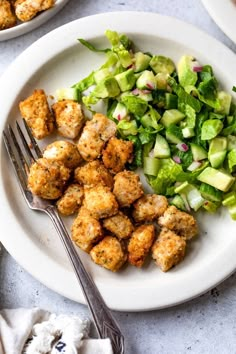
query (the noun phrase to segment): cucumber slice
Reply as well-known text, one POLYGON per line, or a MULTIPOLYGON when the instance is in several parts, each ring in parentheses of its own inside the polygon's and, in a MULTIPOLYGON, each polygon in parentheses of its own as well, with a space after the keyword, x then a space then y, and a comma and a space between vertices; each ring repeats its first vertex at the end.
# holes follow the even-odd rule
POLYGON ((171 93, 165 93, 165 109, 177 109, 178 103, 178 97, 175 95, 171 93))
POLYGON ((175 196, 170 203, 172 205, 177 206, 175 207, 183 211, 187 211, 186 210, 185 204, 183 198, 179 195, 175 195, 175 196))
POLYGON ((134 71, 137 72, 139 72, 147 69, 149 65, 151 58, 150 56, 141 52, 138 52, 134 54, 135 62, 135 67, 134 71))
POLYGON ((208 158, 213 168, 217 168, 221 167, 223 163, 226 156, 227 150, 227 138, 223 137, 219 137, 212 139, 212 141, 210 143, 208 155, 208 158))
POLYGON ((157 176, 158 170, 159 172, 160 164, 160 160, 156 159, 158 158, 144 157, 143 162, 143 168, 144 174, 145 174, 153 176, 157 176))
POLYGON ((191 148, 191 151, 193 156, 193 160, 196 161, 200 161, 206 159, 208 156, 207 152, 204 148, 197 144, 193 143, 190 144, 191 148))
POLYGON ((63 88, 56 90, 56 96, 58 101, 62 100, 67 99, 78 101, 82 100, 81 99, 81 95, 80 91, 76 88, 63 88))
POLYGON ((156 135, 156 140, 154 148, 154 157, 162 158, 166 158, 170 157, 170 149, 169 145, 167 141, 164 137, 159 134, 156 135))
POLYGON ((172 124, 176 124, 178 123, 185 118, 185 114, 176 109, 170 109, 165 111, 160 122, 166 127, 167 127, 172 124))
POLYGON ((189 204, 189 205, 192 209, 196 211, 204 204, 205 200, 202 196, 199 190, 194 186, 190 184, 186 181, 179 186, 175 188, 175 193, 180 193, 185 195, 189 204))
POLYGON ((235 180, 235 178, 227 173, 223 171, 218 170, 211 167, 206 167, 200 174, 197 178, 198 180, 202 182, 210 185, 224 192, 228 192, 228 191, 233 184, 235 180))
POLYGON ((208 184, 202 183, 200 186, 199 190, 202 196, 207 200, 215 202, 221 202, 222 198, 222 192, 213 187, 208 184))
POLYGON ((173 124, 166 129, 166 138, 168 141, 169 142, 174 144, 178 144, 183 142, 183 138, 182 131, 180 127, 173 124))
POLYGON ((145 90, 145 89, 150 90, 155 90, 156 88, 156 79, 152 71, 145 70, 140 76, 137 80, 136 85, 138 89, 145 90))

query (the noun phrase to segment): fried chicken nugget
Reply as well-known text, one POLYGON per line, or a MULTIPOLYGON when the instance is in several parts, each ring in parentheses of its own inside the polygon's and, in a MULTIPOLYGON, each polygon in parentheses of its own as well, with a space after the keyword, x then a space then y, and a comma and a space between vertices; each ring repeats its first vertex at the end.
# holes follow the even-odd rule
POLYGON ((39 89, 34 91, 32 95, 31 95, 23 101, 22 100, 19 104, 20 111, 22 116, 26 121, 29 127, 31 128, 33 136, 37 139, 42 139, 52 133, 54 129, 54 119, 52 114, 49 108, 46 95, 44 90, 39 89))
POLYGON ((114 180, 114 185, 113 192, 120 206, 121 207, 125 207, 130 206, 133 202, 139 198, 144 194, 140 180, 139 176, 133 172, 131 171, 122 171, 115 175, 114 180))
POLYGON ((117 173, 123 170, 127 162, 132 162, 133 156, 133 142, 129 141, 126 141, 112 137, 108 142, 108 143, 105 149, 103 150, 102 155, 102 159, 104 164, 106 168, 110 169, 113 173, 117 173))
POLYGON ((164 214, 168 206, 168 202, 166 197, 161 195, 151 194, 146 194, 137 200, 133 205, 134 209, 133 214, 133 216, 136 222, 151 221, 164 214))
POLYGON ((111 137, 115 135, 116 131, 116 124, 104 115, 97 112, 90 121, 87 121, 78 142, 78 148, 83 159, 87 161, 91 161, 96 159, 96 158, 100 157, 103 148, 105 144, 111 137))
POLYGON ((129 237, 134 229, 134 227, 131 221, 125 214, 120 211, 115 215, 110 217, 103 220, 103 227, 105 228, 120 239, 125 239, 129 237))
POLYGON ((31 165, 28 177, 28 187, 32 193, 41 197, 45 199, 56 199, 60 197, 63 193, 64 187, 70 176, 70 170, 62 162, 56 161, 50 161, 44 158, 39 158, 35 163, 31 165))
POLYGON ((118 271, 126 261, 127 260, 127 256, 121 243, 116 237, 110 236, 105 236, 98 244, 91 249, 90 254, 91 257, 94 262, 99 265, 105 268, 114 272, 118 271))
POLYGON ((80 155, 76 145, 71 142, 67 141, 63 141, 59 140, 61 141, 56 141, 48 145, 44 151, 43 156, 43 157, 48 159, 49 160, 60 161, 64 163, 66 167, 73 169, 77 167, 82 161, 82 157, 80 155))
POLYGON ((74 221, 71 228, 71 236, 73 241, 84 251, 88 253, 89 253, 92 248, 98 241, 102 239, 103 235, 103 231, 100 222, 96 219, 92 217, 88 210, 86 210, 83 206, 79 211, 78 215, 74 221))
POLYGON ((18 19, 24 22, 30 20, 36 16, 39 12, 46 10, 50 8, 55 4, 55 0, 16 0, 15 3, 15 12, 18 19))
POLYGON ((83 188, 81 185, 77 184, 72 184, 67 187, 67 188, 60 199, 58 200, 56 204, 59 211, 62 215, 66 215, 66 216, 74 214, 79 208, 82 204, 83 197, 84 193, 83 188))
POLYGON ((10 28, 16 25, 17 21, 17 19, 12 8, 11 3, 7 0, 0 0, 0 30, 2 30, 10 28))
POLYGON ((55 117, 57 128, 59 134, 67 138, 74 139, 78 136, 84 124, 85 120, 81 105, 77 102, 69 99, 65 99, 57 102, 52 105, 52 109, 55 117))
POLYGON ((107 186, 111 188, 113 187, 113 177, 103 164, 103 163, 98 160, 94 160, 94 161, 89 162, 82 166, 77 168, 74 172, 74 174, 75 180, 87 186, 91 186, 92 187, 97 185, 100 184, 107 186))
POLYGON ((198 234, 198 230, 197 224, 195 218, 191 215, 185 212, 179 210, 174 206, 170 206, 165 212, 163 216, 161 216, 158 220, 158 224, 167 228, 173 231, 187 240, 189 240, 198 234))
POLYGON ((161 269, 164 272, 166 272, 174 266, 180 263, 184 259, 186 247, 186 242, 183 238, 172 231, 167 229, 168 228, 163 227, 157 239, 153 245, 152 250, 152 256, 156 263, 161 269))
POLYGON ((154 225, 150 224, 151 225, 142 225, 137 228, 132 234, 131 238, 128 245, 128 262, 133 265, 137 267, 142 267, 149 252, 152 246, 154 240, 155 234, 155 230, 154 225))
POLYGON ((97 185, 97 186, 89 188, 85 188, 84 193, 84 200, 83 205, 88 211, 89 209, 90 214, 97 219, 104 218, 117 214, 118 210, 118 204, 116 200, 114 195, 107 186, 99 185, 97 185))

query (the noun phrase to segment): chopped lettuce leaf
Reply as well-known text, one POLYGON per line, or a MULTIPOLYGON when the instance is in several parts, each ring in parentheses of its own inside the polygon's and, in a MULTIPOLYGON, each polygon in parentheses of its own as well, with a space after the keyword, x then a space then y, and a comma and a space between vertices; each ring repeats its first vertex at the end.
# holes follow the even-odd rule
POLYGON ((194 86, 196 83, 198 79, 197 73, 193 71, 192 67, 193 65, 194 58, 191 56, 184 55, 186 56, 182 56, 177 66, 177 69, 179 80, 180 85, 185 88, 185 87, 190 85, 194 86))
POLYGON ((94 71, 92 71, 89 75, 77 83, 72 86, 72 87, 77 89, 81 92, 85 91, 87 89, 93 85, 95 84, 94 75, 94 71))
POLYGON ((202 103, 196 98, 189 94, 179 85, 176 82, 172 77, 169 77, 168 80, 169 85, 171 86, 173 90, 177 95, 179 99, 179 101, 178 103, 181 108, 182 106, 182 111, 185 110, 185 106, 188 105, 192 107, 197 113, 199 113, 202 107, 202 103))
POLYGON ((186 122, 186 126, 189 128, 193 128, 195 127, 196 119, 196 113, 195 111, 190 105, 186 104, 185 108, 186 122))
POLYGON ((176 180, 177 180, 177 176, 182 172, 182 166, 174 162, 171 158, 167 158, 169 159, 161 159, 160 165, 160 169, 159 170, 156 178, 150 177, 152 178, 148 178, 149 182, 155 193, 165 195, 167 191, 167 188, 171 187, 176 180))
POLYGON ((148 107, 148 103, 142 99, 136 96, 130 94, 128 95, 122 96, 121 101, 123 103, 124 103, 130 113, 132 113, 135 115, 139 117, 142 117, 145 113, 146 112, 148 107))
POLYGON ((234 149, 230 151, 227 156, 228 163, 229 169, 231 173, 235 171, 236 163, 236 150, 234 149))
POLYGON ((106 53, 107 52, 112 50, 109 48, 103 49, 99 49, 95 47, 89 42, 81 38, 78 38, 78 40, 79 42, 90 50, 94 52, 102 52, 106 53))
POLYGON ((142 126, 140 126, 138 130, 139 134, 139 138, 142 144, 142 145, 146 144, 150 142, 154 142, 155 140, 155 135, 154 135, 156 132, 152 130, 148 129, 150 128, 145 128, 142 126))
POLYGON ((122 120, 118 123, 117 128, 121 136, 123 136, 127 137, 129 135, 137 135, 138 133, 138 129, 137 124, 135 120, 128 121, 124 120, 122 120))

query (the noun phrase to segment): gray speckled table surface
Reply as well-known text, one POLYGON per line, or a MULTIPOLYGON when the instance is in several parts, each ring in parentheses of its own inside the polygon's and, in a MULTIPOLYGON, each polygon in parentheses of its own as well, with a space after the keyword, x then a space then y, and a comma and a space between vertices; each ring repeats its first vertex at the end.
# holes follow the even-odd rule
MULTIPOLYGON (((236 276, 233 275, 216 288, 194 300, 176 307, 163 310, 141 313, 114 313, 126 337, 126 354, 153 354, 160 353, 164 354, 201 353, 236 353, 236 276)), ((105 1, 81 0, 70 0, 61 12, 39 28, 21 37, 0 43, 0 74, 2 74, 9 64, 26 48, 43 35, 61 25, 78 18, 102 12, 131 10, 156 12, 176 17, 193 24, 215 37, 236 52, 236 46, 221 31, 206 12, 200 0, 118 0, 105 1)), ((56 313, 67 313, 89 315, 86 306, 71 301, 51 291, 36 280, 17 264, 3 247, 0 253, 0 308, 33 307, 37 306, 56 313)))

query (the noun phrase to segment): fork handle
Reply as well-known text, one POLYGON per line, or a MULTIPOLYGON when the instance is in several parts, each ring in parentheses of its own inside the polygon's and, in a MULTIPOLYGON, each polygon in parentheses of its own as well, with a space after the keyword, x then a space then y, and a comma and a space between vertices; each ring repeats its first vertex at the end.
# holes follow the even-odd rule
POLYGON ((92 279, 85 269, 81 260, 66 229, 64 224, 55 207, 53 206, 48 206, 45 211, 52 221, 57 231, 66 250, 80 284, 93 318, 98 334, 100 338, 110 338, 114 354, 124 354, 124 338, 118 326, 109 309, 105 303, 97 287, 92 279))

